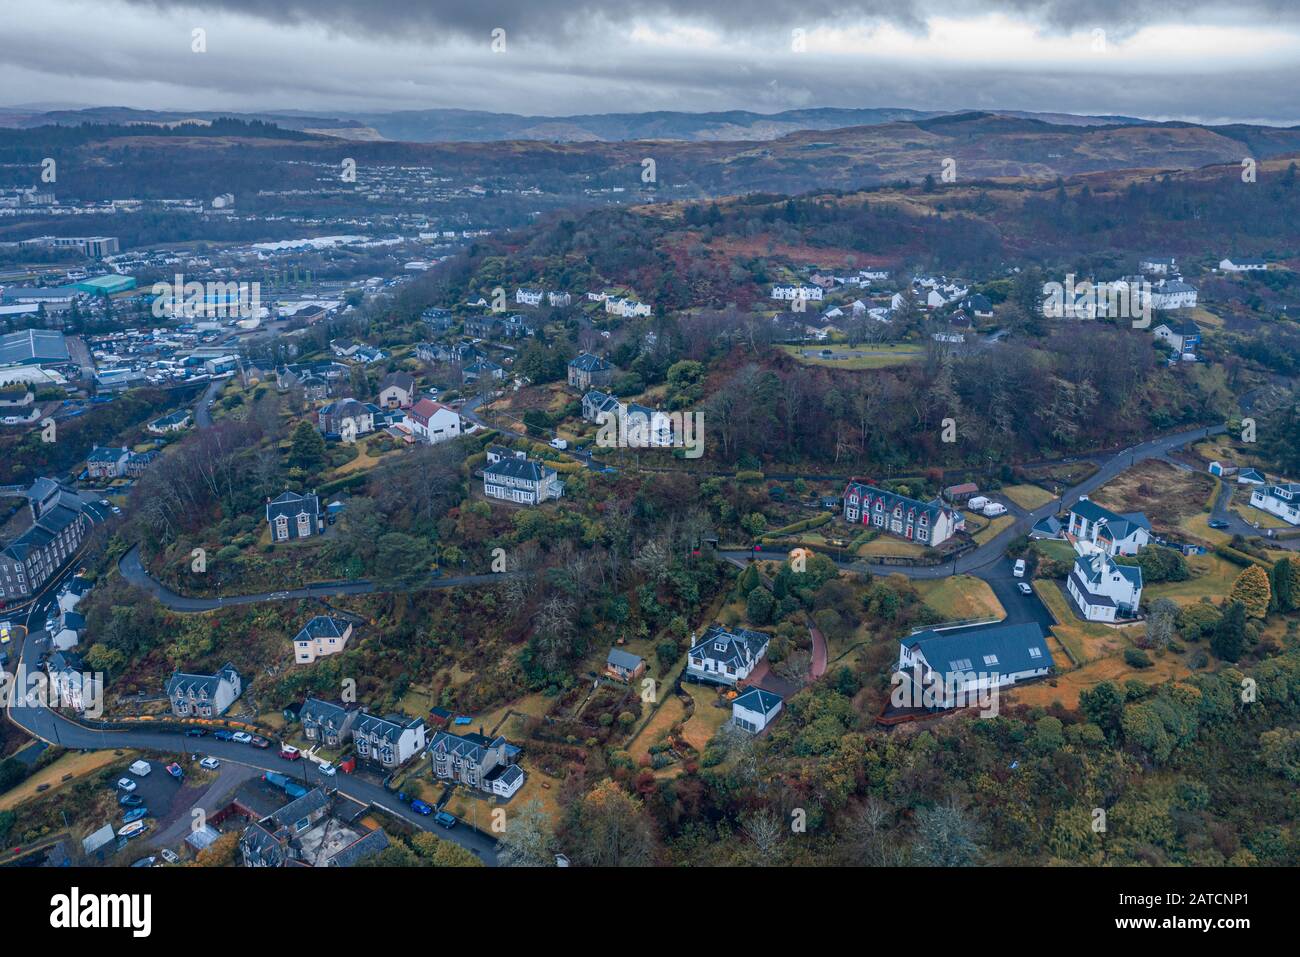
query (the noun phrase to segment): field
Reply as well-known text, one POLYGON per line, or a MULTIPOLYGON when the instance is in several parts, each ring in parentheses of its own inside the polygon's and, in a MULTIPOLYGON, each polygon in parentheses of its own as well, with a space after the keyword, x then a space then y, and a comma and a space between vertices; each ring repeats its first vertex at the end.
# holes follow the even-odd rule
POLYGON ((995 537, 1015 522, 1015 517, 1009 514, 1005 514, 988 520, 986 525, 972 535, 975 542, 982 545, 995 537))
POLYGON ((857 554, 862 557, 897 557, 918 558, 927 554, 930 550, 925 546, 886 534, 882 534, 877 538, 858 547, 857 554))
POLYGON ((37 788, 43 784, 55 789, 63 783, 66 775, 71 780, 87 776, 117 762, 134 760, 134 752, 124 755, 117 754, 112 750, 100 750, 87 753, 75 752, 66 753, 7 792, 0 796, 0 811, 9 810, 39 794, 37 788))
POLYGON ((852 348, 842 345, 831 347, 836 355, 846 355, 846 358, 824 358, 817 354, 822 347, 783 345, 779 347, 800 363, 852 370, 878 369, 920 360, 924 355, 924 350, 917 346, 885 344, 863 344, 852 348))
POLYGON ((1136 511, 1144 512, 1155 527, 1171 530, 1179 528, 1183 520, 1202 512, 1217 484, 1217 479, 1207 474, 1183 470, 1161 460, 1146 460, 1125 471, 1096 491, 1091 498, 1100 505, 1120 513, 1136 511))
POLYGON ((1198 602, 1202 596, 1217 599, 1226 597, 1233 583, 1243 569, 1215 554, 1209 553, 1198 556, 1191 556, 1186 559, 1192 577, 1182 582, 1164 582, 1147 585, 1143 590, 1143 602, 1149 607, 1149 603, 1159 598, 1168 598, 1182 605, 1198 602))
POLYGON ((1005 617, 1005 610, 988 584, 982 580, 969 575, 958 575, 938 579, 916 580, 913 584, 927 606, 942 616, 947 621, 1005 617))
POLYGON ((1028 511, 1032 511, 1052 501, 1056 498, 1052 493, 1036 485, 1029 484, 1004 486, 997 494, 1006 497, 1016 504, 1028 511))
POLYGON ((1076 556, 1073 546, 1064 540, 1052 539, 1036 540, 1032 544, 1032 548, 1047 558, 1058 561, 1073 562, 1076 556))

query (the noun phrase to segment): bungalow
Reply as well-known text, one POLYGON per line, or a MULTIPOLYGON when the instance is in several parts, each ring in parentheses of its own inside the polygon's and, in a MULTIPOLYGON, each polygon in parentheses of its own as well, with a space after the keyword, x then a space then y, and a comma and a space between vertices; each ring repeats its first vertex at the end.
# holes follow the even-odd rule
POLYGON ((352 726, 352 740, 356 753, 360 758, 377 763, 390 770, 400 766, 425 748, 427 729, 423 719, 396 715, 381 717, 362 712, 352 726))
POLYGON ((606 388, 611 384, 613 376, 613 366, 606 359, 583 351, 568 363, 567 372, 568 385, 582 392, 586 392, 597 386, 606 388))
POLYGON ((149 422, 146 427, 149 432, 160 435, 183 430, 189 426, 191 421, 191 413, 188 409, 177 411, 149 422))
POLYGON ((377 402, 383 409, 407 409, 414 403, 417 392, 416 380, 410 374, 402 371, 396 371, 391 373, 382 380, 379 386, 377 402))
POLYGON ((740 628, 732 632, 721 626, 713 626, 689 649, 686 676, 698 681, 733 686, 747 678, 766 653, 770 640, 769 634, 740 628))
POLYGON ((947 507, 939 500, 926 503, 854 481, 848 484, 843 495, 843 512, 845 520, 851 524, 868 524, 898 536, 932 547, 937 547, 964 528, 964 518, 956 511, 947 507))
POLYGON ((564 484, 558 480, 556 470, 525 458, 507 458, 491 464, 483 472, 484 494, 489 497, 521 504, 535 505, 550 499, 562 497, 564 484))
POLYGON ((285 541, 309 537, 324 531, 324 517, 321 513, 319 500, 315 493, 301 495, 288 491, 273 500, 267 500, 266 515, 273 541, 285 541))
POLYGON ((910 690, 907 699, 916 707, 952 708, 974 703, 993 690, 1049 674, 1055 665, 1040 624, 1030 623, 940 631, 927 629, 901 639, 895 682, 910 690))
POLYGON ((978 318, 991 318, 993 314, 993 306, 990 300, 982 294, 977 293, 969 296, 961 302, 960 308, 978 318))
POLYGON ((1252 490, 1250 504, 1282 519, 1292 525, 1300 525, 1300 483, 1281 483, 1258 487, 1252 490))
POLYGON ((173 714, 179 717, 216 717, 224 713, 242 693, 242 679, 231 663, 227 663, 213 675, 203 675, 175 672, 166 683, 165 691, 170 701, 173 714))
POLYGON ((294 638, 294 650, 296 663, 313 663, 316 658, 338 653, 343 651, 353 631, 353 623, 345 619, 331 616, 319 615, 310 619, 294 638))
POLYGON ((346 743, 354 722, 361 712, 356 706, 346 707, 314 698, 307 698, 299 711, 299 718, 302 724, 305 737, 310 741, 315 742, 332 749, 340 747, 346 743))
POLYGON ((1238 484, 1264 485, 1267 484, 1267 480, 1263 472, 1255 468, 1242 468, 1237 472, 1236 480, 1238 484))
POLYGON ((607 656, 605 672, 608 676, 621 681, 631 682, 642 676, 646 669, 645 661, 638 656, 617 648, 611 648, 607 656))
POLYGON ((1151 540, 1149 519, 1141 512, 1121 514, 1114 513, 1083 496, 1069 511, 1066 532, 1071 536, 1094 543, 1105 550, 1108 555, 1134 555, 1151 540))
POLYGON ((406 420, 416 438, 428 444, 435 444, 459 437, 462 433, 462 425, 460 416, 455 410, 427 398, 422 398, 406 411, 406 420))
POLYGON ((761 732, 781 711, 783 700, 780 695, 754 686, 732 700, 732 720, 735 725, 743 730, 753 734, 761 732))
POLYGON ((1219 262, 1219 269, 1226 272, 1266 271, 1268 267, 1267 260, 1255 258, 1225 258, 1219 262))
POLYGON ((1106 550, 1098 550, 1078 555, 1067 579, 1066 588, 1080 616, 1089 621, 1113 622, 1119 619, 1134 617, 1138 612, 1143 584, 1141 567, 1120 565, 1112 561, 1106 550))

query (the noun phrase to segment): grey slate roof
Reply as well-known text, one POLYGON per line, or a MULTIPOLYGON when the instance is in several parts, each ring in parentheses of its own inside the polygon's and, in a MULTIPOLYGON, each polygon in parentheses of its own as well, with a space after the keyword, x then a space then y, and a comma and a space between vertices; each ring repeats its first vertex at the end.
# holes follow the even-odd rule
POLYGON ((760 656, 764 647, 770 640, 767 634, 738 627, 735 632, 730 632, 721 626, 712 626, 689 651, 691 657, 700 657, 726 664, 734 668, 743 664, 747 665, 760 656))
POLYGON ((592 372, 609 370, 611 368, 610 364, 603 358, 589 353, 582 353, 569 362, 569 366, 579 370, 592 372))
POLYGON ((310 515, 314 521, 319 514, 320 509, 318 497, 314 494, 300 495, 292 492, 286 491, 266 505, 266 514, 268 521, 272 521, 281 516, 288 518, 294 518, 304 512, 310 515))
POLYGON ((1032 671, 1054 666, 1054 662, 1041 627, 1035 622, 944 632, 928 630, 901 639, 902 645, 910 649, 918 649, 934 672, 945 679, 955 673, 983 672, 996 675, 1032 671), (993 660, 986 662, 986 656, 991 656, 993 660))
POLYGON ((309 640, 320 637, 327 637, 341 638, 351 624, 345 619, 322 615, 314 617, 307 622, 295 637, 295 641, 309 640))
POLYGON ((629 652, 616 648, 611 648, 607 657, 607 664, 630 671, 633 671, 642 664, 642 658, 629 652))
POLYGON ((174 696, 178 692, 187 696, 191 691, 196 695, 206 691, 206 696, 210 699, 214 697, 217 686, 223 677, 230 679, 239 675, 231 663, 227 663, 213 675, 201 675, 179 672, 175 672, 166 683, 165 690, 169 697, 174 696))
POLYGON ((535 482, 544 480, 548 473, 554 476, 555 470, 534 461, 512 457, 503 459, 488 466, 484 471, 486 475, 490 475, 508 477, 535 482))
POLYGON ((286 827, 291 826, 300 819, 328 806, 329 798, 320 787, 316 787, 304 795, 286 804, 273 813, 270 817, 277 827, 286 827))
POLYGON ((732 704, 766 715, 772 712, 783 700, 780 695, 754 686, 733 700, 732 704))

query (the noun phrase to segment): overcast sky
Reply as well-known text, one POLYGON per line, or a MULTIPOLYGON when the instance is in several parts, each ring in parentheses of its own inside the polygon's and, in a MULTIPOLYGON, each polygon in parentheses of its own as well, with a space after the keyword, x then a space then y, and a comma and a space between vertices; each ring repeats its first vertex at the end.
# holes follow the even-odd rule
POLYGON ((1262 0, 1204 3, 1173 0, 844 0, 637 0, 620 4, 561 0, 274 0, 38 0, 0 0, 0 105, 67 103, 165 109, 354 111, 451 107, 531 114, 746 109, 764 112, 810 106, 1009 109, 1120 114, 1211 122, 1300 123, 1300 1, 1262 0), (193 52, 195 29, 206 31, 206 52, 193 52))

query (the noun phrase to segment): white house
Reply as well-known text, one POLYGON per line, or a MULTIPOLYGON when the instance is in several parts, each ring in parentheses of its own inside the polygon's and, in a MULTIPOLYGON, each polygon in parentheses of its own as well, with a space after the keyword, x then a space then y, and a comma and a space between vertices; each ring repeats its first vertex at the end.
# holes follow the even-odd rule
POLYGON ((748 677, 769 648, 770 636, 764 633, 739 628, 733 633, 721 626, 712 626, 688 652, 687 675, 699 681, 733 686, 748 677))
POLYGON ((1196 307, 1197 301, 1197 290, 1189 284, 1177 279, 1167 279, 1161 281, 1153 286, 1151 292, 1151 305, 1154 309, 1167 310, 1196 307))
POLYGON ((1180 320, 1162 321, 1152 329, 1153 336, 1168 344, 1178 355, 1194 355, 1201 341, 1201 329, 1193 320, 1189 319, 1180 320))
POLYGON ((1054 662, 1041 628, 1036 622, 1010 625, 984 626, 943 631, 923 630, 902 639, 894 684, 905 687, 910 706, 948 708, 975 704, 992 690, 1046 675, 1054 668, 1054 662))
POLYGON ((791 284, 778 284, 773 286, 769 297, 775 300, 788 301, 802 300, 821 301, 824 296, 824 288, 814 284, 795 283, 791 284))
POLYGON ((1177 273, 1175 257, 1153 257, 1149 256, 1142 258, 1139 262, 1140 272, 1158 275, 1168 275, 1177 273))
POLYGON ((570 305, 572 301, 571 293, 566 292, 549 292, 547 295, 548 304, 555 308, 566 307, 570 305))
POLYGON ((173 714, 179 717, 214 717, 222 715, 242 693, 242 679, 231 663, 227 664, 213 675, 203 675, 175 672, 166 684, 165 691, 170 700, 173 714))
POLYGON ((1266 271, 1268 266, 1267 261, 1263 259, 1225 258, 1219 262, 1219 269, 1226 272, 1266 271))
POLYGON ((418 440, 430 444, 435 444, 455 438, 462 434, 462 424, 460 415, 453 409, 427 398, 423 398, 406 411, 405 420, 418 440))
POLYGON ((539 306, 543 295, 542 290, 538 289, 521 288, 516 289, 516 303, 534 307, 539 306))
POLYGON ((295 662, 307 664, 314 662, 317 658, 342 652, 353 632, 353 624, 348 620, 331 616, 319 615, 309 620, 294 638, 295 662))
POLYGON ((737 697, 732 701, 732 720, 737 727, 754 734, 761 732, 782 710, 783 701, 780 695, 754 686, 737 697))
POLYGON ((1066 529, 1067 534, 1095 544, 1105 550, 1108 555, 1135 555, 1139 549, 1150 542, 1150 522, 1143 513, 1117 514, 1084 497, 1070 509, 1066 529))
POLYGON ((1268 512, 1293 525, 1300 525, 1300 482, 1280 484, 1266 485, 1253 489, 1250 501, 1250 505, 1268 512))
POLYGON ((1076 559, 1067 581, 1067 589, 1082 617, 1089 621, 1113 622, 1121 618, 1130 618, 1136 615, 1139 608, 1143 582, 1141 568, 1136 566, 1124 566, 1114 563, 1104 550, 1088 545, 1076 559))
POLYGON ((870 525, 906 539, 933 547, 941 545, 964 527, 964 520, 958 512, 945 506, 940 499, 927 503, 855 481, 847 485, 842 496, 844 520, 849 523, 870 525))
POLYGON ((363 759, 375 762, 388 769, 396 768, 423 750, 427 742, 427 728, 422 718, 408 718, 402 714, 385 717, 364 713, 358 716, 352 726, 352 742, 356 754, 363 759))

